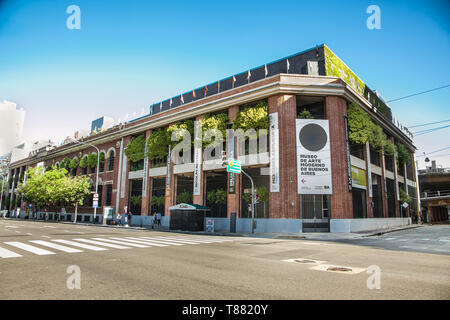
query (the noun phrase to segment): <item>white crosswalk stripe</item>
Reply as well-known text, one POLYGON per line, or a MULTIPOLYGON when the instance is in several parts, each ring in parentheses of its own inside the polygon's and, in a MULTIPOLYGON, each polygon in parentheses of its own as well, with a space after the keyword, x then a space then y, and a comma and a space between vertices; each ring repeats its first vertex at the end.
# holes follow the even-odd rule
MULTIPOLYGON (((217 238, 209 238, 169 236, 165 236, 147 237, 143 236, 137 237, 112 237, 104 238, 98 237, 89 239, 81 238, 77 238, 69 240, 61 239, 35 240, 27 240, 34 245, 17 241, 4 242, 5 245, 20 249, 36 255, 53 255, 57 252, 72 253, 81 253, 86 251, 78 248, 94 251, 105 251, 111 249, 121 249, 144 248, 179 246, 214 243, 219 243, 234 240, 217 238), (55 252, 41 248, 38 246, 54 249, 55 252)), ((23 257, 23 255, 0 246, 0 258, 14 258, 23 257)))
POLYGON ((19 242, 4 242, 5 244, 16 247, 25 251, 27 251, 37 255, 48 255, 55 254, 55 253, 50 251, 33 246, 19 242))
POLYGON ((135 239, 137 239, 145 241, 152 243, 160 243, 177 246, 184 246, 185 244, 175 242, 164 240, 158 240, 154 238, 146 237, 142 237, 138 238, 135 239))
POLYGON ((104 251, 109 249, 94 246, 76 242, 67 240, 59 239, 55 239, 57 240, 51 240, 53 241, 69 245, 86 249, 94 251, 104 251))
MULTIPOLYGON (((131 237, 127 237, 123 240, 132 241, 135 243, 136 243, 148 244, 152 246, 165 247, 169 245, 167 244, 157 243, 149 241, 142 239, 131 237)), ((112 239, 116 239, 118 238, 114 238, 112 239)))
POLYGON ((141 248, 146 248, 150 247, 149 245, 145 245, 133 243, 124 243, 124 241, 112 240, 113 239, 99 238, 93 238, 94 240, 98 240, 98 241, 114 243, 124 245, 136 247, 141 248))
POLYGON ((120 245, 107 243, 93 240, 77 238, 72 240, 93 244, 94 244, 106 247, 114 248, 119 249, 131 249, 130 247, 122 246, 120 245))
POLYGON ((158 237, 156 238, 169 240, 176 241, 185 241, 198 244, 201 243, 213 243, 217 241, 203 240, 197 240, 188 238, 174 237, 158 237))
POLYGON ((0 248, 0 257, 3 258, 7 258, 22 257, 22 255, 16 253, 9 250, 5 249, 1 247, 0 248))
POLYGON ((84 251, 57 244, 49 242, 42 240, 30 240, 30 242, 44 246, 59 250, 64 252, 71 253, 83 252, 84 251))

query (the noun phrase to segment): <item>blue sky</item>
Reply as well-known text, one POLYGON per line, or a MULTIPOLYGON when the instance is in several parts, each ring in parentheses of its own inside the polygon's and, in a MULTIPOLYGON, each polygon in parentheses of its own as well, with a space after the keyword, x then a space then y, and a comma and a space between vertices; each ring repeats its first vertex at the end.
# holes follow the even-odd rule
MULTIPOLYGON (((325 42, 371 89, 377 89, 388 100, 450 83, 450 8, 447 1, 264 1, 139 1, 135 0, 97 1, 93 0, 49 1, 0 1, 0 99, 13 101, 26 110, 25 137, 29 139, 41 139, 51 137, 58 141, 80 128, 89 128, 91 121, 103 115, 124 119, 126 114, 139 116, 150 104, 228 76, 301 51, 325 42), (367 17, 366 8, 373 3, 381 8, 381 30, 369 30, 366 26, 367 17), (72 3, 81 8, 81 30, 66 29, 67 8, 72 3)), ((441 120, 450 119, 448 100, 450 87, 435 92, 391 103, 393 114, 407 126, 441 120)), ((418 155, 450 146, 450 128, 417 137, 418 155)), ((435 157, 438 162, 450 167, 450 156, 435 157)), ((434 155, 450 154, 450 149, 434 155)))

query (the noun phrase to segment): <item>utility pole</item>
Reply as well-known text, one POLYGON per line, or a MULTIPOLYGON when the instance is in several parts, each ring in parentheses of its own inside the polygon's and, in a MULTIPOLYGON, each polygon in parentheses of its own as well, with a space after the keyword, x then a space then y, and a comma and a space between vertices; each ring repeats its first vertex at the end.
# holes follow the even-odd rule
POLYGON ((251 176, 248 174, 243 170, 240 171, 251 180, 251 194, 252 192, 251 198, 251 202, 252 220, 252 225, 251 232, 253 235, 254 231, 254 221, 255 203, 255 193, 254 182, 251 176))

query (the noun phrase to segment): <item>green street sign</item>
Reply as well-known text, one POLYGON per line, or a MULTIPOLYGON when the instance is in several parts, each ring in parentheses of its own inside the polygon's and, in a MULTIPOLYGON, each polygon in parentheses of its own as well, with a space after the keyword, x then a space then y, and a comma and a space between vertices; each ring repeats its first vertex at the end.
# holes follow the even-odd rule
POLYGON ((227 172, 236 173, 240 174, 241 172, 241 162, 237 160, 233 159, 230 158, 228 161, 227 172))

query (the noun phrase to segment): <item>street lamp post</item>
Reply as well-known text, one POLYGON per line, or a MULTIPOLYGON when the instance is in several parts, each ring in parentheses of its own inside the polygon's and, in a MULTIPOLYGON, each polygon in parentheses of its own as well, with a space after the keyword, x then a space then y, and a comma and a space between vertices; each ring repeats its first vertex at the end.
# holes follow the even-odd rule
MULTIPOLYGON (((84 142, 71 138, 69 138, 73 141, 77 143, 88 145, 95 148, 97 151, 97 162, 96 175, 95 194, 99 193, 98 192, 98 188, 99 170, 99 164, 100 152, 98 148, 94 145, 84 142)), ((93 221, 95 225, 96 218, 97 206, 95 206, 94 209, 94 214, 93 221)))

